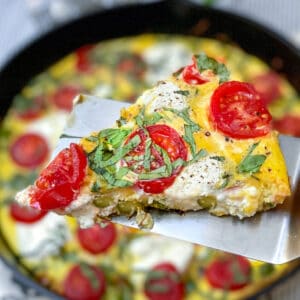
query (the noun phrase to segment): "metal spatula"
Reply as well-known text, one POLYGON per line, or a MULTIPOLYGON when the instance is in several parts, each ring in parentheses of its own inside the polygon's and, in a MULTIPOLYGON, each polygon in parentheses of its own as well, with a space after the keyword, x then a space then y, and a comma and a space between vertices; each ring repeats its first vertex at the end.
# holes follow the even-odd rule
MULTIPOLYGON (((299 183, 300 171, 300 139, 280 135, 280 144, 287 164, 293 195, 277 208, 257 215, 253 217, 240 220, 235 217, 215 217, 204 211, 196 212, 189 212, 183 215, 168 212, 164 213, 158 212, 153 214, 154 222, 153 232, 180 239, 259 260, 277 264, 287 262, 300 256, 300 187, 299 183)), ((128 103, 109 100, 104 100, 91 96, 80 96, 72 112, 54 155, 71 143, 79 140, 67 136, 81 137, 89 134, 93 131, 111 127, 118 118, 120 109, 129 105, 128 103)), ((124 225, 136 227, 135 222, 124 217, 115 217, 113 221, 124 225)))

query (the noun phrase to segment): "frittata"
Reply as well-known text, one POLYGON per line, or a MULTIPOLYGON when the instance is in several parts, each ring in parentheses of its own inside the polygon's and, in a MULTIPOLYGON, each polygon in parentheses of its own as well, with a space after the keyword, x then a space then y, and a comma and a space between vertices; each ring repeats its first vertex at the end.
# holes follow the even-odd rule
MULTIPOLYGON (((155 87, 144 92, 133 105, 121 111, 120 119, 116 123, 116 127, 102 130, 82 139, 80 145, 72 143, 69 148, 62 150, 58 155, 41 173, 34 185, 16 195, 20 205, 27 205, 44 210, 54 210, 77 217, 85 227, 92 225, 97 217, 110 217, 114 215, 125 215, 129 217, 135 214, 138 226, 152 228, 153 222, 147 209, 175 210, 181 212, 207 209, 216 216, 231 215, 241 218, 253 216, 256 212, 269 209, 283 202, 290 193, 286 167, 277 139, 277 132, 271 129, 271 116, 267 109, 262 95, 249 83, 229 80, 229 73, 224 64, 202 53, 193 57, 193 63, 180 70, 168 80, 159 81, 155 87)), ((84 101, 84 97, 79 97, 77 101, 84 101)))

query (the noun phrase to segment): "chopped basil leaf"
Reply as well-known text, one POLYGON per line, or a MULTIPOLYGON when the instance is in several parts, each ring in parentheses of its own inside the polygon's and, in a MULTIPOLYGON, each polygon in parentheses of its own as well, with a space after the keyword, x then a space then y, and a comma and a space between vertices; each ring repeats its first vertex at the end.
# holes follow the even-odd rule
POLYGON ((141 140, 139 136, 137 135, 136 135, 125 145, 117 149, 116 153, 107 160, 103 161, 102 159, 99 163, 99 167, 103 168, 116 164, 119 160, 133 149, 140 144, 141 140))
POLYGON ((144 122, 146 126, 149 125, 155 124, 160 120, 163 118, 159 113, 155 112, 153 113, 152 114, 148 116, 144 116, 144 122))
POLYGON ((218 75, 220 80, 219 79, 220 83, 227 81, 228 81, 230 74, 228 70, 224 64, 217 62, 214 58, 208 57, 205 53, 201 53, 198 55, 196 55, 197 66, 200 72, 207 70, 211 70, 215 73, 214 74, 218 75))
POLYGON ((161 178, 167 177, 169 176, 167 172, 155 172, 155 169, 154 171, 147 173, 139 174, 138 179, 141 180, 149 180, 161 178))
POLYGON ((131 182, 126 180, 118 179, 115 178, 114 175, 105 168, 102 168, 98 170, 99 172, 108 183, 112 186, 124 187, 128 186, 132 186, 134 184, 131 182))
POLYGON ((101 131, 100 130, 99 137, 105 139, 105 141, 109 144, 114 148, 118 148, 131 131, 131 129, 123 129, 115 128, 111 128, 109 129, 105 129, 101 131))
POLYGON ((178 167, 185 166, 187 162, 180 158, 177 159, 172 163, 172 167, 174 170, 178 168, 178 167))
POLYGON ((180 111, 172 108, 163 108, 164 110, 169 111, 177 115, 184 120, 187 125, 189 125, 193 126, 194 130, 197 131, 201 129, 199 125, 190 119, 189 112, 189 108, 186 108, 180 111))
POLYGON ((145 171, 149 171, 150 170, 150 166, 151 150, 152 140, 149 138, 148 138, 145 143, 145 151, 144 160, 143 164, 145 171))
POLYGON ((136 117, 135 116, 135 120, 137 124, 139 127, 143 127, 144 125, 144 120, 145 108, 143 105, 140 111, 136 117))
POLYGON ((122 179, 130 170, 130 169, 125 167, 121 167, 116 173, 116 179, 122 179))
POLYGON ((76 139, 80 138, 81 140, 82 136, 74 136, 66 134, 61 134, 59 138, 78 138, 76 139))
POLYGON ((188 161, 188 164, 191 164, 197 161, 201 158, 205 157, 207 154, 208 156, 208 152, 204 149, 200 149, 195 155, 192 160, 188 161))
POLYGON ((213 159, 218 161, 223 162, 225 161, 225 157, 223 156, 211 156, 210 159, 213 159))
POLYGON ((98 137, 96 136, 88 136, 90 137, 86 137, 85 140, 92 142, 98 142, 98 137))
POLYGON ((161 148, 161 151, 164 162, 166 167, 166 171, 169 177, 172 173, 172 163, 168 154, 165 150, 161 148))
POLYGON ((169 286, 163 283, 154 283, 152 284, 147 286, 146 288, 149 292, 162 293, 167 293, 169 290, 169 286))
POLYGON ((81 272, 84 274, 91 284, 94 290, 95 290, 99 289, 100 285, 98 278, 94 270, 88 265, 84 263, 81 263, 80 266, 81 272))
POLYGON ((189 125, 185 124, 184 127, 184 132, 185 132, 183 137, 186 142, 187 142, 189 146, 193 157, 196 155, 196 146, 195 141, 193 135, 194 131, 195 132, 199 130, 193 125, 189 125))
POLYGON ((264 155, 252 155, 253 152, 258 145, 260 143, 254 143, 250 148, 247 154, 241 162, 237 167, 237 171, 240 173, 255 173, 259 171, 261 169, 260 168, 266 159, 266 156, 264 155))
POLYGON ((188 90, 176 90, 178 91, 174 91, 174 93, 182 95, 187 96, 190 94, 188 90))

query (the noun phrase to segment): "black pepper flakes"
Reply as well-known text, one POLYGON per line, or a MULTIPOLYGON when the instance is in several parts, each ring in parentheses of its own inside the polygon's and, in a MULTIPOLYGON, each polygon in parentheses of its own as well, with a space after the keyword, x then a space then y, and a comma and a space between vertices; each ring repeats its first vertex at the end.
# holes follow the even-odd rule
POLYGON ((206 131, 205 134, 205 136, 209 137, 211 134, 209 131, 206 131))

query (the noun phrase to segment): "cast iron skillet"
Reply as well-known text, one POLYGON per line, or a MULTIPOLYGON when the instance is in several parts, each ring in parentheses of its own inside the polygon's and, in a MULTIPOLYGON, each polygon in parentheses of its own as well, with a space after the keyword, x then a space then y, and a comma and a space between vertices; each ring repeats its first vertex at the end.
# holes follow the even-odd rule
MULTIPOLYGON (((167 0, 146 4, 125 6, 97 13, 81 18, 54 30, 40 38, 24 49, 10 61, 6 65, 0 73, 0 97, 1 101, 0 112, 0 121, 4 116, 13 98, 30 79, 67 54, 84 44, 98 42, 102 40, 124 36, 135 35, 148 32, 157 33, 184 34, 198 36, 214 37, 237 44, 247 52, 257 56, 286 77, 300 94, 300 78, 299 74, 300 58, 299 50, 294 47, 282 37, 261 25, 250 20, 233 14, 197 5, 189 1, 167 0)), ((23 265, 16 266, 19 261, 7 243, 3 241, 17 263, 13 265, 5 261, 14 271, 17 281, 33 288, 52 299, 62 299, 18 271, 22 269, 25 273, 29 273, 23 265)), ((259 293, 267 291, 282 279, 259 293)))

